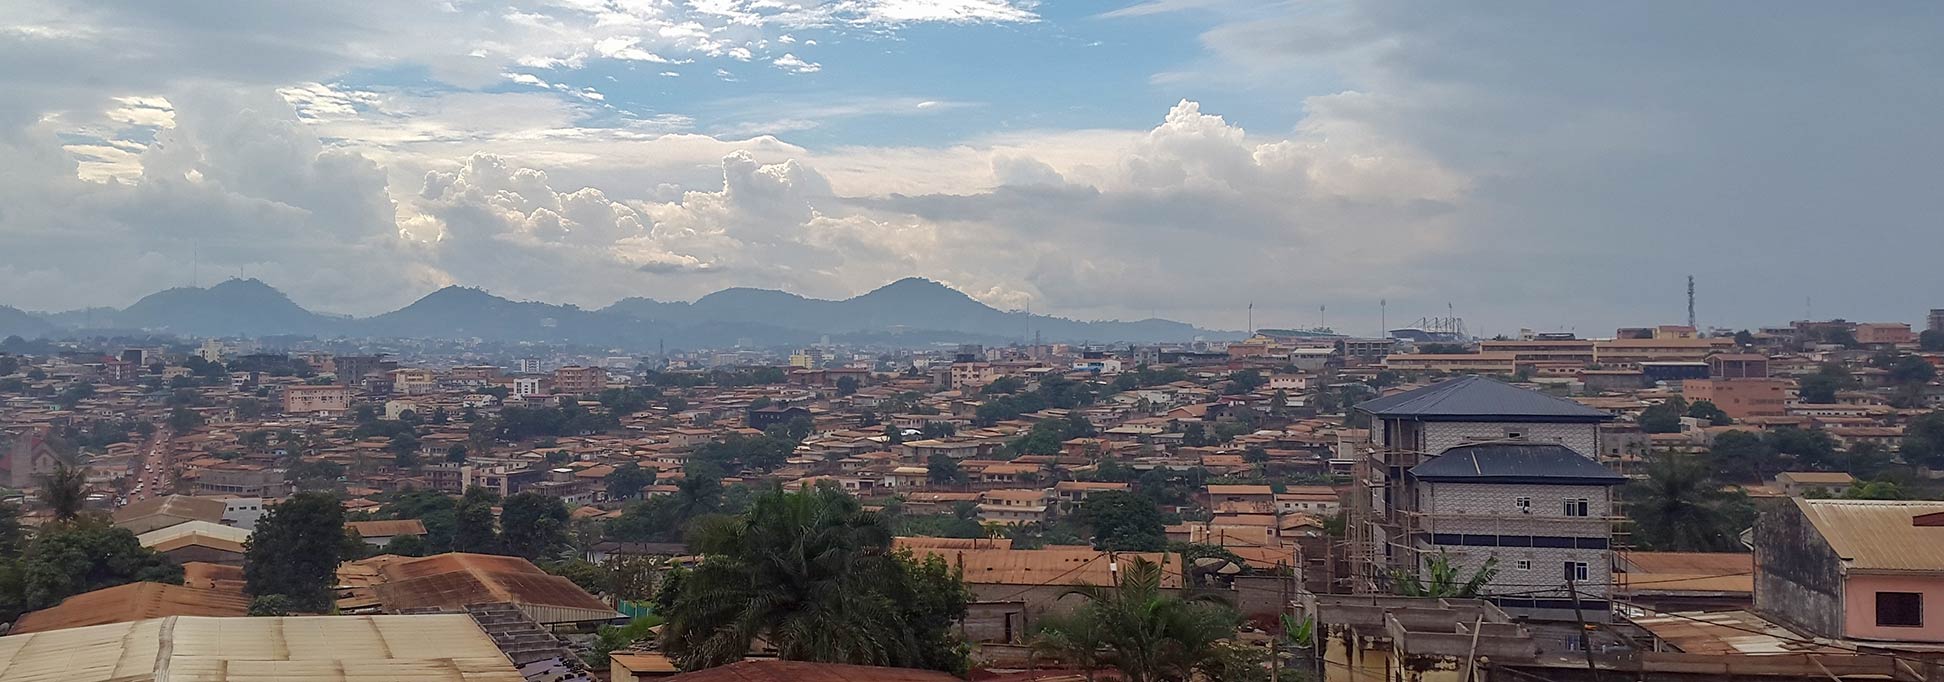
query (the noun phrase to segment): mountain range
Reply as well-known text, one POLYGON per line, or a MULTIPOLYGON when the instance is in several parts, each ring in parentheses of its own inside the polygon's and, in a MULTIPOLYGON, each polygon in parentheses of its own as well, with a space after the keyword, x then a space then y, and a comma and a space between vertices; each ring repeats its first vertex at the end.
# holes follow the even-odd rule
POLYGON ((501 298, 479 289, 450 285, 397 310, 361 319, 310 312, 273 287, 255 279, 234 279, 209 287, 178 287, 150 294, 124 309, 96 308, 56 313, 30 313, 0 306, 0 335, 55 336, 72 332, 137 331, 194 337, 289 336, 364 338, 476 339, 500 342, 552 342, 643 349, 663 343, 676 348, 724 347, 740 343, 768 346, 805 345, 827 336, 833 341, 908 346, 955 342, 1006 343, 1037 338, 1047 342, 1159 342, 1238 337, 1238 333, 1201 329, 1185 323, 1156 319, 1133 321, 1083 321, 995 309, 941 283, 916 277, 903 279, 858 296, 841 300, 814 299, 772 289, 728 288, 686 303, 631 297, 599 309, 501 298))

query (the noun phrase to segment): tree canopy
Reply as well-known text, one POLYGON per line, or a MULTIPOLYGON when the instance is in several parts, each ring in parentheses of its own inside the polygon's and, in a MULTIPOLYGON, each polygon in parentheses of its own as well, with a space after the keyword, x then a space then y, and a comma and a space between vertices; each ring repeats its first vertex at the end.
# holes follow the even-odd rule
POLYGON ((253 596, 284 595, 296 609, 320 613, 330 612, 334 599, 332 591, 338 565, 344 556, 345 538, 344 515, 341 503, 332 494, 302 491, 272 507, 259 521, 246 546, 244 573, 247 592, 253 596))
POLYGON ((705 557, 702 563, 672 582, 663 647, 687 670, 739 661, 757 637, 763 637, 783 659, 925 668, 961 672, 966 665, 965 650, 949 626, 964 614, 970 595, 957 574, 935 555, 922 561, 890 551, 891 533, 876 514, 863 511, 858 502, 838 489, 818 488, 795 492, 770 491, 757 497, 743 516, 714 518, 691 531, 690 547, 705 557))

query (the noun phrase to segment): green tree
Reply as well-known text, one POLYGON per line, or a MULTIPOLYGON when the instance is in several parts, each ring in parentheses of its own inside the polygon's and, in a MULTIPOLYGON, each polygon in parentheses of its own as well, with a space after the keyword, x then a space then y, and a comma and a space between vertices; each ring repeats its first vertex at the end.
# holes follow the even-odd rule
POLYGON ((1929 382, 1936 377, 1936 368, 1929 362, 1921 357, 1913 355, 1901 355, 1889 368, 1888 377, 1891 383, 1901 386, 1921 385, 1929 382))
POLYGON ((1685 416, 1706 420, 1715 426, 1721 426, 1733 424, 1732 418, 1711 401, 1705 400, 1699 400, 1690 404, 1685 416))
POLYGON ((1851 375, 1842 365, 1835 363, 1825 363, 1817 373, 1801 378, 1798 383, 1798 394, 1803 402, 1818 404, 1827 404, 1836 402, 1837 393, 1850 387, 1852 383, 1851 375))
POLYGON ((180 585, 183 577, 182 569, 167 557, 142 547, 132 532, 114 525, 104 517, 85 516, 66 521, 56 521, 42 527, 19 561, 21 607, 27 611, 50 607, 73 595, 132 582, 159 582, 180 585))
POLYGON ((857 391, 859 382, 855 377, 849 376, 843 376, 838 379, 836 383, 836 388, 838 396, 848 396, 853 394, 857 391))
POLYGON ((1764 480, 1768 474, 1780 471, 1775 452, 1769 442, 1758 434, 1739 430, 1732 430, 1716 435, 1706 457, 1707 463, 1728 480, 1743 482, 1752 482, 1764 480))
POLYGON ((921 562, 890 551, 891 535, 877 515, 863 511, 857 501, 839 490, 822 487, 791 493, 774 490, 757 497, 743 516, 714 518, 690 531, 690 547, 705 557, 701 564, 672 582, 662 646, 687 670, 719 665, 741 659, 756 637, 764 638, 785 659, 963 671, 966 649, 953 638, 951 624, 963 615, 970 596, 959 577, 935 555, 921 562))
POLYGON ((532 560, 555 556, 568 547, 567 529, 570 521, 570 512, 560 499, 535 492, 521 492, 508 497, 504 501, 500 521, 502 529, 501 543, 508 552, 532 560))
POLYGON ((204 420, 201 414, 184 406, 177 406, 172 409, 167 421, 168 426, 178 434, 192 430, 202 425, 204 420))
POLYGON ((1093 529, 1093 542, 1096 549, 1107 551, 1158 551, 1166 547, 1165 524, 1159 510, 1153 501, 1145 497, 1122 491, 1103 491, 1090 494, 1078 509, 1077 518, 1093 529))
POLYGON ((455 522, 452 544, 453 552, 494 553, 499 550, 499 539, 496 531, 493 505, 498 502, 498 495, 489 489, 475 486, 468 488, 454 510, 455 522))
POLYGON ((1251 369, 1232 373, 1229 377, 1228 387, 1224 392, 1232 395, 1249 394, 1264 385, 1268 382, 1259 371, 1251 369))
POLYGON ((1919 334, 1919 343, 1920 349, 1926 352, 1933 352, 1944 351, 1944 331, 1932 330, 1925 330, 1919 334))
POLYGON ((1425 562, 1421 574, 1413 574, 1400 571, 1392 575, 1392 588, 1398 595, 1414 597, 1459 598, 1474 598, 1479 596, 1484 588, 1497 574, 1497 561, 1495 557, 1489 558, 1467 578, 1461 579, 1462 568, 1454 563, 1448 555, 1441 552, 1425 562))
POLYGON ((400 535, 394 537, 381 547, 381 553, 402 556, 409 556, 414 557, 427 555, 429 551, 427 541, 420 535, 400 535))
POLYGON ((281 594, 265 594, 253 598, 249 605, 247 613, 248 616, 288 616, 297 610, 289 597, 281 594))
POLYGON ((627 500, 638 499, 643 489, 656 482, 656 471, 649 469, 645 469, 632 462, 626 462, 602 479, 610 500, 627 500))
POLYGON ((0 500, 0 563, 9 562, 19 557, 27 546, 28 540, 19 521, 21 508, 11 502, 0 500))
POLYGON ((49 472, 36 475, 41 501, 50 509, 56 520, 70 520, 75 518, 83 511, 86 501, 86 470, 57 459, 49 472))
POLYGON ((1739 534, 1753 519, 1753 507, 1742 493, 1726 491, 1713 477, 1712 469, 1707 462, 1690 456, 1668 455, 1656 459, 1647 466, 1645 478, 1631 483, 1623 490, 1627 513, 1633 523, 1632 539, 1638 547, 1652 551, 1710 552, 1739 551, 1739 534))
POLYGON ((1738 330, 1733 336, 1733 340, 1736 345, 1745 348, 1754 346, 1756 341, 1754 335, 1747 330, 1738 330))
POLYGON ((1208 598, 1185 599, 1163 591, 1161 566, 1144 558, 1135 558, 1124 571, 1117 586, 1082 585, 1067 592, 1084 600, 1073 612, 1043 621, 1032 640, 1043 650, 1077 667, 1102 664, 1114 666, 1126 682, 1152 682, 1192 679, 1197 673, 1212 674, 1221 662, 1219 642, 1234 635, 1237 618, 1231 609, 1208 598))
POLYGON ((1906 460, 1914 464, 1921 464, 1935 468, 1944 465, 1944 412, 1930 412, 1914 418, 1907 423, 1901 445, 1901 453, 1906 460))
POLYGON ((1681 418, 1691 407, 1677 397, 1661 403, 1651 406, 1644 410, 1639 418, 1640 429, 1647 433, 1678 433, 1681 429, 1681 418))
POLYGON ((941 452, 936 452, 929 456, 927 463, 927 476, 930 483, 940 485, 955 483, 963 481, 963 473, 960 468, 957 460, 941 452))
POLYGON ((338 565, 344 555, 346 530, 342 505, 333 495, 319 492, 304 492, 296 494, 274 506, 259 521, 246 546, 244 572, 247 593, 255 596, 284 595, 295 608, 310 612, 329 612, 335 599, 332 590, 338 565))

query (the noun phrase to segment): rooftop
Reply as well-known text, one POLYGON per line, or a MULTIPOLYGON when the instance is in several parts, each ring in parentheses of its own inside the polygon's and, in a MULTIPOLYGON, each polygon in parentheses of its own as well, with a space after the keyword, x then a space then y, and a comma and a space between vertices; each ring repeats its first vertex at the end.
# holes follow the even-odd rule
POLYGON ((1478 376, 1469 376, 1441 382, 1417 389, 1375 399, 1359 404, 1358 409, 1379 417, 1432 421, 1458 421, 1485 418, 1496 421, 1569 422, 1598 422, 1611 420, 1613 415, 1571 401, 1516 387, 1491 379, 1478 376))
POLYGON ((780 660, 748 660, 666 678, 671 682, 960 682, 953 675, 939 671, 780 660))
POLYGON ((1878 500, 1796 499, 1792 500, 1850 571, 1915 572, 1944 571, 1944 525, 1916 525, 1915 517, 1944 513, 1944 501, 1886 501, 1878 500))
POLYGON ((248 610, 250 600, 239 593, 139 581, 71 596, 55 606, 25 614, 14 625, 9 634, 22 634, 173 616, 245 616, 248 610))
POLYGON ((12 682, 165 682, 169 680, 227 680, 232 682, 299 679, 315 682, 524 682, 523 678, 481 629, 466 615, 425 615, 421 616, 328 616, 227 618, 180 616, 0 637, 0 678, 12 682))

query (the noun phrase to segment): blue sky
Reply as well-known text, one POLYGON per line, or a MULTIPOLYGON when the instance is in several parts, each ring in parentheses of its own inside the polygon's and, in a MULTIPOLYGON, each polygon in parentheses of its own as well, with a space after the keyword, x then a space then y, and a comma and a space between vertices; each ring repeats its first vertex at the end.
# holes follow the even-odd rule
POLYGON ((1909 1, 1844 7, 1799 2, 1430 4, 1388 0, 1065 2, 1022 0, 199 0, 24 0, 0 10, 0 249, 0 303, 37 310, 124 304, 162 287, 210 283, 198 271, 259 276, 315 310, 366 314, 398 307, 443 285, 462 284, 512 297, 599 306, 630 295, 683 300, 735 285, 844 298, 912 274, 941 280, 993 305, 1091 319, 1165 317, 1236 329, 1252 301, 1261 325, 1309 325, 1324 304, 1334 325, 1375 333, 1380 300, 1394 322, 1454 310, 1482 331, 1570 330, 1592 335, 1684 318, 1684 277, 1697 276, 1702 325, 1741 327, 1788 321, 1812 298, 1818 316, 1915 321, 1944 297, 1929 280, 1944 232, 1936 229, 1944 138, 1932 119, 1944 105, 1944 5, 1909 1))

